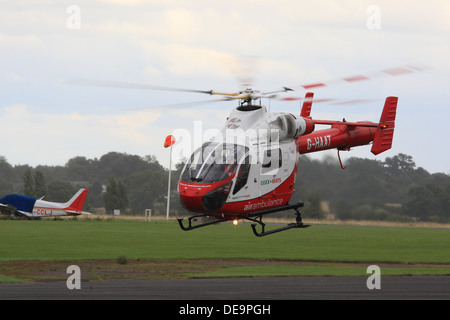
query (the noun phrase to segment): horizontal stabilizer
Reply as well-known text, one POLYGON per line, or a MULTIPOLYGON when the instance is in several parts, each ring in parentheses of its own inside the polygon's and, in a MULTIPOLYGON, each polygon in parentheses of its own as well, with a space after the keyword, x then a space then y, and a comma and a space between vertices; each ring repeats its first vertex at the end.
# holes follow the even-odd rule
POLYGON ((66 210, 67 214, 70 215, 78 215, 82 214, 86 215, 90 215, 91 213, 83 211, 78 211, 66 210))

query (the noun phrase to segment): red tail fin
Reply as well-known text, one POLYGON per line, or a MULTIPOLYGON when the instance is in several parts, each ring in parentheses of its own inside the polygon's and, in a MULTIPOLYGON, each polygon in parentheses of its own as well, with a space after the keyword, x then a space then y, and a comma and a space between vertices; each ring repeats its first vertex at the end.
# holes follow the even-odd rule
POLYGON ((300 115, 303 117, 310 117, 311 110, 314 93, 312 92, 307 92, 305 96, 305 98, 300 115))
POLYGON ((69 209, 69 207, 74 210, 77 211, 81 211, 88 193, 88 189, 81 189, 65 204, 69 209))
POLYGON ((392 145, 393 138, 395 125, 396 111, 397 107, 398 97, 388 97, 386 99, 382 114, 376 131, 371 150, 372 153, 376 155, 390 149, 392 145))

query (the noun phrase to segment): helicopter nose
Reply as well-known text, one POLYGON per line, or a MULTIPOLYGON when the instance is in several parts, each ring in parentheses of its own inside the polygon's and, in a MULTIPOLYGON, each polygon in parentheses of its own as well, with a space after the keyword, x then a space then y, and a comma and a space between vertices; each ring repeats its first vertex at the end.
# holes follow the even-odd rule
POLYGON ((181 199, 186 208, 190 211, 203 213, 216 212, 222 208, 226 201, 228 197, 229 192, 232 181, 231 180, 225 183, 218 183, 201 185, 201 187, 192 185, 186 185, 179 189, 181 199))
POLYGON ((205 211, 202 205, 202 199, 203 195, 207 192, 202 192, 202 188, 198 188, 190 186, 185 186, 182 190, 180 187, 180 197, 186 209, 192 212, 203 212, 205 211))

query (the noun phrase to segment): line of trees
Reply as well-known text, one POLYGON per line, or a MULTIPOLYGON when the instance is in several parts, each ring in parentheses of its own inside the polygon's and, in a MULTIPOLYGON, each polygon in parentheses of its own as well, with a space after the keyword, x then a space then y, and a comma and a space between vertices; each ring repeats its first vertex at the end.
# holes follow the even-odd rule
MULTIPOLYGON (((63 166, 38 166, 34 168, 27 165, 21 165, 11 166, 4 157, 0 157, 0 197, 13 193, 17 193, 36 198, 40 198, 45 196, 45 200, 59 202, 67 202, 80 187, 89 188, 88 196, 83 210, 95 212, 99 208, 104 208, 109 214, 115 209, 120 209, 122 213, 132 213, 141 214, 148 208, 164 211, 167 194, 167 188, 168 170, 161 166, 154 156, 141 157, 124 153, 110 152, 97 159, 89 159, 80 156, 72 158, 63 166)), ((178 198, 174 197, 171 207, 175 210, 181 209, 178 198)), ((174 193, 175 195, 177 174, 173 173, 173 179, 174 193)), ((177 170, 181 171, 179 165, 177 170)))
MULTIPOLYGON (((411 156, 400 153, 383 161, 355 158, 351 158, 346 162, 347 170, 341 170, 336 158, 327 158, 322 161, 312 159, 307 156, 300 156, 296 184, 296 190, 291 202, 300 201, 306 203, 303 210, 305 218, 325 218, 328 213, 339 219, 418 221, 450 222, 450 175, 443 173, 431 174, 421 167, 417 167, 411 156), (324 210, 324 204, 329 205, 324 210)), ((10 165, 5 158, 0 156, 0 197, 14 192, 37 198, 45 197, 48 201, 66 202, 82 186, 90 189, 84 210, 95 212, 96 208, 104 208, 109 212, 115 209, 130 213, 143 214, 145 209, 150 208, 157 214, 164 214, 166 205, 168 170, 161 166, 154 156, 141 157, 124 153, 110 152, 97 159, 89 159, 80 156, 72 158, 63 166, 38 166, 34 168, 27 165, 10 165)), ((172 192, 171 211, 176 212, 184 212, 176 192, 177 182, 183 163, 178 163, 172 175, 172 192)))
MULTIPOLYGON (((305 206, 311 206, 308 199, 312 196, 319 199, 328 203, 330 211, 337 219, 415 221, 450 222, 450 175, 443 173, 431 174, 421 167, 417 167, 412 157, 401 153, 383 161, 357 158, 351 158, 347 161, 345 170, 341 169, 335 158, 328 158, 323 161, 313 160, 302 156, 299 163, 299 171, 297 175, 296 192, 293 198, 300 201, 306 199, 305 206)), ((317 203, 312 215, 319 218, 324 216, 324 212, 317 208, 317 203)), ((309 208, 305 208, 306 213, 309 208)))

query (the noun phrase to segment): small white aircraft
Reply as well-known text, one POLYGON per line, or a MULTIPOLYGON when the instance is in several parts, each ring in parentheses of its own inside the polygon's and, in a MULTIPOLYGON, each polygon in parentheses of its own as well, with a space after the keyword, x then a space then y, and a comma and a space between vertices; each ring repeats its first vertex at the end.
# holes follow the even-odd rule
POLYGON ((89 190, 81 188, 67 203, 62 203, 52 202, 25 196, 16 194, 8 195, 0 199, 0 213, 9 215, 13 218, 21 217, 30 218, 42 217, 59 216, 74 216, 82 214, 89 214, 91 213, 82 211, 82 208, 89 190))

